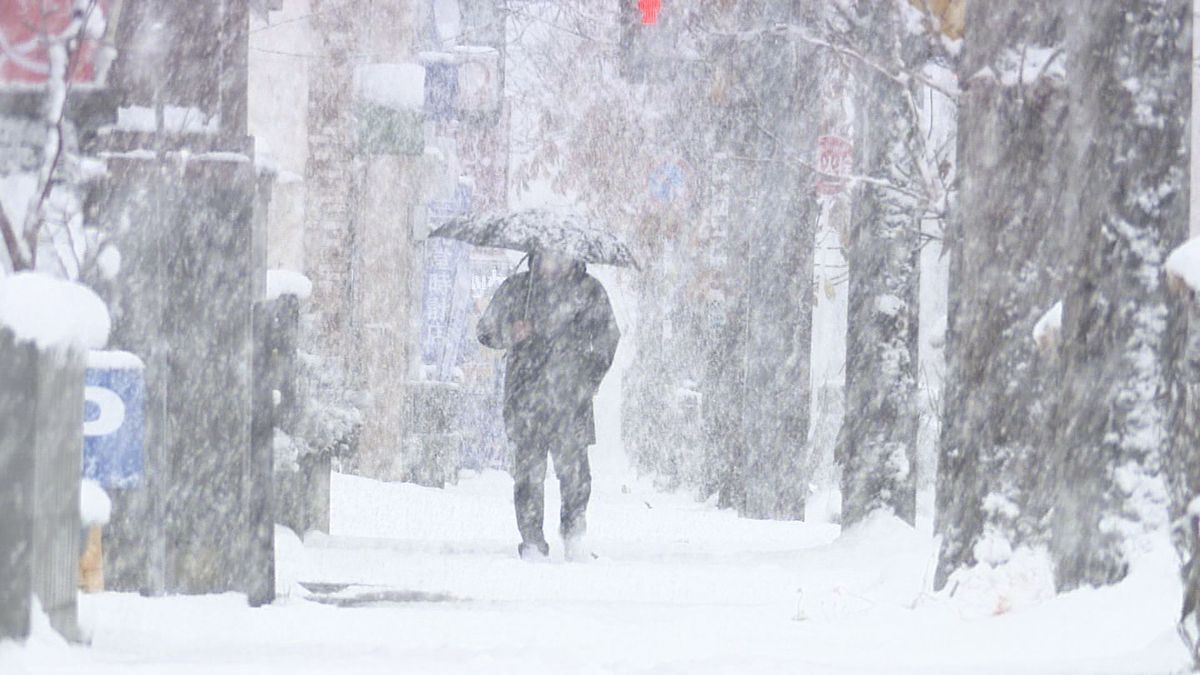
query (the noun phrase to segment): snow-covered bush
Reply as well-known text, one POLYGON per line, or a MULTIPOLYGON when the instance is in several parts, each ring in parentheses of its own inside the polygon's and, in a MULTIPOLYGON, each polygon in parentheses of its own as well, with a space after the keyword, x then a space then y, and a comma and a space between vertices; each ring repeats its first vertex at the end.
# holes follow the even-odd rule
POLYGON ((353 455, 363 421, 364 395, 350 386, 342 369, 329 359, 312 353, 300 352, 297 361, 297 395, 299 412, 293 429, 289 430, 293 452, 298 456, 311 455, 330 455, 345 460, 353 455))

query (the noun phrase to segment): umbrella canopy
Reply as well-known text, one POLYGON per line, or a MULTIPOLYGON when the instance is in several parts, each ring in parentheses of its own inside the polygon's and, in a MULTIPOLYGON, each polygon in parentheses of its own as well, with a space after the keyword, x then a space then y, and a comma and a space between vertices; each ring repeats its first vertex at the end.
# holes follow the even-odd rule
POLYGON ((613 234, 592 226, 588 220, 578 215, 556 213, 539 209, 534 209, 489 216, 458 216, 438 228, 429 236, 453 239, 480 246, 509 249, 527 252, 546 251, 558 253, 586 262, 609 265, 638 267, 637 262, 626 244, 613 234))

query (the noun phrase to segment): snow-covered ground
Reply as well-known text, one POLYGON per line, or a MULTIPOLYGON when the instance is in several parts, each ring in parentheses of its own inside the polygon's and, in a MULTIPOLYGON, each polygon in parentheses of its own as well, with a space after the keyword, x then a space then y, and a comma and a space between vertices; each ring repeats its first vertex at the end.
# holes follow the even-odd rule
MULTIPOLYGON (((681 494, 663 494, 631 474, 616 438, 617 382, 606 382, 598 409, 601 443, 592 453, 595 484, 589 519, 592 546, 600 557, 587 564, 566 563, 552 536, 552 562, 534 565, 517 559, 510 479, 502 473, 465 474, 458 485, 441 490, 334 475, 331 535, 310 534, 304 542, 283 528, 277 537, 279 601, 267 608, 250 609, 241 595, 152 598, 112 593, 81 596, 81 620, 92 639, 90 647, 67 647, 43 622, 27 645, 0 644, 0 673, 204 673, 750 673, 1182 673, 1189 661, 1173 629, 1180 595, 1174 556, 1166 547, 1146 555, 1131 577, 1119 586, 1049 598, 1045 570, 1035 557, 1017 555, 1009 568, 963 579, 955 598, 928 593, 936 549, 927 523, 916 531, 891 518, 879 518, 841 536, 836 525, 744 520, 681 494)), ((553 478, 547 490, 547 534, 556 532, 558 495, 553 478)))
MULTIPOLYGON (((924 593, 932 563, 932 541, 898 522, 884 517, 840 538, 836 525, 746 521, 680 495, 664 495, 626 475, 619 457, 606 457, 596 450, 597 482, 591 517, 592 542, 600 557, 588 564, 564 563, 559 546, 548 565, 516 560, 509 479, 501 473, 472 474, 445 491, 335 475, 331 536, 311 535, 304 544, 287 530, 279 531, 279 585, 285 595, 269 608, 249 609, 241 596, 144 598, 123 593, 82 596, 82 621, 92 634, 92 646, 68 648, 47 636, 46 627, 27 646, 0 645, 0 673, 346 673, 399 672, 501 673, 714 672, 893 673, 1164 673, 1182 669, 1187 659, 1172 630, 1178 588, 1168 556, 1116 588, 1075 593, 995 616, 993 607, 924 593), (317 603, 296 581, 355 584, 343 589, 319 589, 348 607, 317 603)), ((548 497, 552 513, 558 494, 551 487, 548 497)))

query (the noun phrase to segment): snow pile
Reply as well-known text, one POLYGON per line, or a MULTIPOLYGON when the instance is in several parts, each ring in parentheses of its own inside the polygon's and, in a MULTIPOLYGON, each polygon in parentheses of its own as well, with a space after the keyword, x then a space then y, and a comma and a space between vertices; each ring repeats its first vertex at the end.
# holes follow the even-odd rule
POLYGON ((1171 280, 1184 283, 1193 293, 1200 289, 1200 237, 1195 237, 1176 248, 1168 257, 1166 261, 1166 270, 1171 280))
POLYGON ((17 673, 38 671, 55 666, 66 666, 71 655, 68 643, 51 625, 49 618, 43 609, 36 594, 32 599, 30 635, 23 643, 16 643, 0 640, 0 664, 4 673, 17 673))
POLYGON ((293 295, 302 300, 306 300, 311 296, 313 285, 309 278, 298 272, 280 269, 275 269, 267 271, 266 288, 266 301, 273 301, 285 295, 293 295))
POLYGON ((276 559, 283 562, 276 569, 275 580, 277 597, 282 598, 293 596, 302 597, 308 593, 297 582, 314 580, 308 565, 308 558, 302 540, 294 531, 285 526, 277 524, 274 527, 274 544, 276 559))
MULTIPOLYGON (((218 115, 209 116, 199 109, 167 105, 163 109, 163 131, 174 133, 193 133, 210 135, 218 133, 220 128, 220 119, 218 115)), ((158 125, 154 108, 142 106, 131 106, 118 109, 117 130, 148 133, 157 131, 158 125)))
POLYGON ((1034 327, 1032 335, 1034 340, 1040 349, 1051 350, 1059 343, 1063 318, 1063 302, 1059 301, 1043 314, 1034 327))
POLYGON ((947 589, 953 602, 965 616, 974 617, 998 616, 1019 609, 1035 606, 1053 598, 1055 594, 1052 562, 1046 552, 1023 547, 1013 552, 1007 541, 993 533, 976 544, 976 558, 982 561, 973 567, 956 572, 948 582, 947 589), (992 564, 993 559, 1004 559, 1004 563, 992 564), (994 551, 982 550, 988 548, 998 549, 994 551))
POLYGON ((424 108, 425 100, 425 67, 416 63, 381 63, 360 65, 355 69, 354 78, 356 94, 360 98, 383 107, 398 110, 409 110, 418 111, 424 108))
POLYGON ((10 328, 19 340, 33 342, 41 349, 64 348, 84 349, 102 349, 107 342, 111 325, 106 305, 93 291, 82 285, 35 273, 24 272, 0 278, 0 325, 10 328))
POLYGON ((890 294, 883 294, 876 297, 875 304, 876 311, 882 314, 893 317, 897 316, 906 304, 897 296, 890 294))
POLYGON ((80 505, 82 526, 86 527, 107 525, 110 520, 112 508, 111 500, 101 486, 96 481, 89 479, 83 479, 81 483, 81 498, 80 505))
POLYGON ((932 540, 892 514, 878 510, 864 521, 846 529, 839 538, 826 548, 815 550, 801 561, 796 620, 830 622, 882 607, 912 608, 930 591, 937 552, 932 540))

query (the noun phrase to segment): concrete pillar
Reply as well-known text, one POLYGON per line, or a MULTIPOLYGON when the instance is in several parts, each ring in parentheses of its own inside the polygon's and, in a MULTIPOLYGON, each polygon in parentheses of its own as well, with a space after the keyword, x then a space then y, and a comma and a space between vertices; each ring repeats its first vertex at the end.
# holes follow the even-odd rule
POLYGON ((22 639, 30 633, 31 599, 35 597, 57 631, 69 640, 78 640, 77 607, 78 563, 80 554, 80 473, 83 438, 83 353, 76 351, 41 350, 30 343, 16 343, 10 331, 0 328, 0 371, 6 374, 0 382, 0 498, 0 604, 0 638, 22 639))

